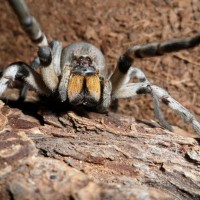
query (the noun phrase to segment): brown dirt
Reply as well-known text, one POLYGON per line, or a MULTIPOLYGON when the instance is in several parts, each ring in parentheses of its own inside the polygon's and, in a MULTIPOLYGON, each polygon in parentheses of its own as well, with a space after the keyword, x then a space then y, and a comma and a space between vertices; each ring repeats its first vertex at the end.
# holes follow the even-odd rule
MULTIPOLYGON (((62 0, 52 1, 44 0, 40 2, 31 0, 26 0, 33 14, 39 21, 43 30, 50 40, 57 38, 63 41, 63 46, 67 45, 75 41, 83 40, 94 44, 102 49, 107 59, 109 69, 113 69, 116 63, 118 58, 129 46, 151 42, 195 35, 200 29, 200 0, 186 0, 182 1, 176 0, 166 0, 162 1, 150 0, 142 0, 138 1, 130 0, 126 0, 122 1, 118 0, 112 1, 72 0, 66 1, 62 0)), ((200 67, 199 46, 197 48, 167 55, 161 57, 142 60, 138 60, 134 63, 143 69, 151 81, 155 84, 168 89, 172 96, 193 112, 195 113, 198 119, 200 119, 200 80, 200 67)), ((21 60, 29 63, 36 56, 37 48, 29 40, 21 28, 15 16, 5 0, 0 3, 0 67, 2 68, 15 61, 21 60)), ((144 96, 131 100, 120 100, 119 112, 128 114, 140 119, 154 119, 151 98, 144 96)), ((190 128, 182 122, 182 120, 171 111, 164 106, 165 113, 168 119, 171 123, 179 125, 189 130, 190 128)))

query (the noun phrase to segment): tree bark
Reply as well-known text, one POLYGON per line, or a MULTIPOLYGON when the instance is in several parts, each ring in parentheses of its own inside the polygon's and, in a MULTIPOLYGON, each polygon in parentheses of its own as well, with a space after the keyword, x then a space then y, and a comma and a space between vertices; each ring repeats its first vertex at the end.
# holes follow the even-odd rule
POLYGON ((0 131, 0 199, 4 200, 43 199, 51 199, 55 200, 59 199, 78 199, 82 200, 99 199, 114 199, 118 200, 127 199, 141 200, 151 199, 155 200, 162 199, 166 200, 173 199, 200 199, 200 157, 199 138, 195 135, 186 133, 182 130, 172 133, 163 129, 155 122, 136 122, 133 117, 109 112, 108 114, 99 114, 91 112, 81 111, 77 113, 73 111, 69 111, 64 114, 58 116, 49 112, 44 112, 39 116, 43 118, 43 124, 37 118, 24 114, 18 109, 9 107, 0 102, 0 131))

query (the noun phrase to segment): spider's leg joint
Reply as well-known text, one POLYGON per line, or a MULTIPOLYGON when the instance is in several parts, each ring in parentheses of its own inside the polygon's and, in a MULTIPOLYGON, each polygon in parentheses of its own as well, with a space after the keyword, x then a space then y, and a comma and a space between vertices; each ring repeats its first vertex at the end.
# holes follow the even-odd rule
POLYGON ((170 102, 166 96, 163 96, 161 100, 165 105, 169 105, 170 102))
POLYGON ((152 89, 150 83, 149 85, 148 83, 143 86, 145 87, 140 87, 136 92, 136 94, 145 94, 152 93, 152 89))
POLYGON ((40 62, 42 65, 42 66, 46 67, 50 65, 52 61, 52 55, 50 47, 46 46, 42 46, 44 47, 40 47, 38 51, 38 56, 40 60, 40 62))
POLYGON ((133 60, 133 59, 126 54, 122 55, 124 56, 121 56, 118 62, 118 68, 121 73, 126 74, 132 64, 133 60))
POLYGON ((137 91, 136 89, 136 94, 139 94, 137 95, 141 94, 145 94, 150 93, 149 88, 147 87, 140 87, 137 91))

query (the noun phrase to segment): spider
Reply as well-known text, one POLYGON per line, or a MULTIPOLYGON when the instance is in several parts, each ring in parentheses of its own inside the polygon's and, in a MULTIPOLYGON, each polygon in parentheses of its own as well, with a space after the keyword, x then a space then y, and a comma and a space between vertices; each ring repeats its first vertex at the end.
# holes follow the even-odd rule
MULTIPOLYGON (((171 131, 173 129, 164 118, 160 108, 160 101, 167 105, 182 117, 186 122, 191 123, 195 131, 200 135, 200 124, 196 119, 194 115, 169 95, 167 91, 155 85, 152 85, 143 72, 143 71, 134 65, 134 61, 137 57, 141 59, 147 57, 160 56, 166 53, 173 52, 193 47, 199 45, 200 41, 200 33, 195 36, 182 39, 175 39, 159 43, 151 43, 144 45, 139 45, 131 47, 119 58, 115 71, 110 75, 108 75, 104 56, 98 48, 91 44, 83 42, 76 42, 66 47, 62 48, 62 43, 58 40, 54 40, 49 43, 44 33, 42 32, 38 22, 30 13, 28 8, 24 0, 9 0, 9 3, 18 17, 22 27, 33 42, 39 46, 38 55, 30 65, 23 62, 16 62, 11 64, 4 69, 1 75, 0 82, 0 96, 13 81, 18 80, 25 82, 28 86, 34 88, 40 95, 50 96, 57 93, 61 102, 66 102, 72 105, 81 105, 93 108, 98 112, 105 112, 110 106, 113 101, 122 98, 128 98, 136 96, 140 94, 150 94, 153 99, 155 116, 163 127, 171 131), (134 75, 139 81, 135 83, 130 83, 130 80, 134 75), (40 75, 35 69, 39 67, 42 70, 40 75)), ((21 98, 25 98, 27 89, 25 85, 21 93, 21 98)))

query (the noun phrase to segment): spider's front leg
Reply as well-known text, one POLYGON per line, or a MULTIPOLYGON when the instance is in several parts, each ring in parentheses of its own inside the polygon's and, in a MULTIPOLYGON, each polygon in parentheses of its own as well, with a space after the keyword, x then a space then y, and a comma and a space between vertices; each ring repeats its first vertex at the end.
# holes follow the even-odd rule
POLYGON ((51 42, 49 46, 43 46, 39 47, 38 56, 40 60, 41 68, 41 73, 44 81, 47 86, 51 91, 55 91, 58 87, 59 81, 58 76, 62 75, 61 74, 60 61, 62 48, 62 44, 60 41, 56 40, 55 40, 51 42))
POLYGON ((113 86, 112 97, 113 99, 124 98, 132 97, 140 94, 150 93, 153 98, 155 108, 155 113, 160 123, 167 129, 172 130, 168 124, 164 119, 159 105, 158 98, 166 103, 164 96, 167 95, 168 105, 184 118, 184 120, 193 124, 194 130, 198 133, 200 133, 200 124, 190 112, 176 101, 167 93, 162 89, 156 86, 152 86, 145 76, 143 72, 136 68, 131 68, 132 65, 135 58, 141 58, 157 56, 163 55, 165 53, 173 52, 184 49, 190 48, 196 46, 200 44, 200 34, 189 38, 172 40, 160 43, 152 43, 145 45, 140 45, 129 48, 119 59, 117 68, 111 77, 111 81, 113 86), (134 70, 138 78, 141 83, 127 83, 130 79, 130 75, 134 70))
POLYGON ((31 17, 30 12, 24 0, 9 0, 8 2, 13 9, 18 18, 20 23, 22 27, 26 32, 29 37, 32 41, 40 46, 48 46, 48 42, 46 37, 44 33, 41 30, 39 24, 36 19, 32 16, 31 17))
POLYGON ((42 65, 41 71, 43 80, 47 86, 51 91, 55 91, 57 89, 59 80, 58 81, 58 76, 61 74, 60 69, 60 59, 62 48, 61 42, 57 41, 54 41, 50 44, 49 44, 45 35, 41 30, 39 24, 35 18, 31 15, 27 6, 24 0, 9 0, 10 4, 17 16, 23 29, 24 29, 31 40, 39 46, 39 48, 38 55, 40 60, 40 64, 42 65))
POLYGON ((127 74, 135 59, 140 58, 140 59, 148 57, 152 57, 164 55, 166 53, 174 52, 185 49, 191 48, 196 46, 200 44, 200 34, 195 35, 197 36, 181 39, 176 39, 163 42, 159 43, 152 43, 145 45, 140 45, 134 46, 128 49, 119 59, 117 68, 113 74, 111 78, 112 82, 115 83, 115 88, 118 88, 127 78, 127 74))

